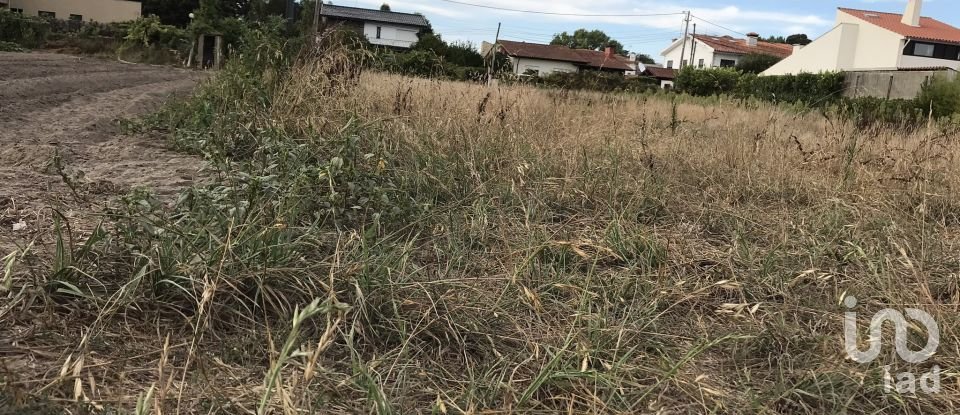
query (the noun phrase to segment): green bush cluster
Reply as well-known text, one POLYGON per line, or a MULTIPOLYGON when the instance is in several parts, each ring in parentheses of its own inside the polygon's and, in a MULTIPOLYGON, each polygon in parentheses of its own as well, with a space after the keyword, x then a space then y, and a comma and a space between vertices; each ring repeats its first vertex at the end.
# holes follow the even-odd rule
POLYGON ((4 41, 0 41, 0 52, 25 52, 26 50, 21 46, 15 43, 11 42, 4 41))
POLYGON ((477 81, 482 80, 486 72, 486 68, 482 66, 472 67, 459 65, 450 61, 430 50, 414 50, 407 52, 396 52, 388 50, 382 50, 378 52, 377 69, 388 72, 411 76, 445 79, 463 81, 477 81))
POLYGON ((185 45, 190 45, 191 39, 186 30, 168 25, 163 25, 158 16, 146 16, 132 22, 126 30, 126 34, 123 38, 127 42, 128 46, 136 45, 140 45, 146 48, 155 47, 170 49, 179 49, 185 45))
POLYGON ((769 76, 760 76, 753 74, 743 74, 738 82, 736 94, 742 97, 751 97, 774 102, 804 103, 815 106, 836 102, 841 98, 844 88, 844 74, 840 72, 828 72, 819 74, 802 73, 797 75, 769 76))
POLYGON ((723 68, 695 69, 689 66, 678 72, 675 82, 675 90, 696 96, 705 96, 735 94, 742 73, 732 68, 723 68))
POLYGON ((731 95, 741 98, 755 98, 766 101, 776 102, 805 103, 812 106, 819 106, 839 102, 844 86, 844 73, 834 72, 815 74, 804 73, 797 75, 771 76, 760 76, 750 73, 745 73, 733 68, 698 69, 687 67, 678 73, 676 84, 677 90, 696 96, 731 95))
POLYGON ((948 117, 960 115, 960 77, 950 80, 940 77, 935 77, 924 87, 916 100, 916 106, 927 115, 931 113, 935 117, 948 117))
POLYGON ((0 10, 0 39, 17 44, 24 47, 31 48, 39 47, 43 45, 51 31, 50 22, 46 20, 34 17, 25 17, 20 14, 5 10, 0 10))
POLYGON ((537 76, 526 78, 525 81, 540 86, 555 88, 579 90, 590 90, 604 92, 643 92, 657 90, 659 86, 656 80, 642 77, 626 77, 620 74, 595 71, 585 71, 576 73, 555 72, 541 77, 537 76))

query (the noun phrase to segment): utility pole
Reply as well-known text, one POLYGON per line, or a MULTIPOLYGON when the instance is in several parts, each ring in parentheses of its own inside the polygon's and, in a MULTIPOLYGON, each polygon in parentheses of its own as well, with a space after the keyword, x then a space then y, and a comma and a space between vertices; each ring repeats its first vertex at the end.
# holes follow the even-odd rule
POLYGON ((294 0, 287 0, 286 3, 286 12, 285 10, 286 25, 288 33, 294 31, 295 9, 296 6, 294 0))
POLYGON ((699 68, 699 65, 696 64, 695 57, 697 44, 696 43, 697 25, 695 22, 693 25, 693 34, 691 44, 690 64, 695 66, 695 68, 699 68))
POLYGON ((323 0, 316 0, 316 2, 313 19, 313 31, 314 39, 318 35, 319 31, 320 22, 323 5, 324 5, 323 0))
POLYGON ((687 38, 689 34, 689 29, 691 17, 690 16, 690 11, 686 11, 684 20, 685 24, 682 42, 683 40, 679 65, 679 69, 683 69, 684 56, 686 55, 686 46, 687 38))
POLYGON ((496 56, 498 49, 499 38, 499 34, 501 29, 502 22, 498 22, 498 27, 496 32, 495 41, 490 51, 489 62, 487 70, 487 84, 488 86, 492 83, 493 69, 496 63, 496 56))

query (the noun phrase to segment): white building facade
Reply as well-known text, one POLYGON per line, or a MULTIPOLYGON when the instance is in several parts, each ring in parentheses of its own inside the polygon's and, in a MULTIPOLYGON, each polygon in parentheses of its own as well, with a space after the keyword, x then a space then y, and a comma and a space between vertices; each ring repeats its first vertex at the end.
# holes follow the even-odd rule
POLYGON ((364 22, 364 26, 363 33, 370 43, 375 45, 386 46, 401 48, 409 48, 418 41, 418 34, 421 29, 417 27, 376 22, 364 22))
POLYGON ((421 33, 430 31, 430 24, 423 15, 412 13, 402 13, 385 10, 381 10, 325 4, 321 10, 322 21, 325 27, 338 26, 344 29, 351 30, 364 35, 369 42, 374 45, 403 49, 411 48, 418 41, 421 33))
POLYGON ((895 70, 923 68, 943 68, 960 69, 960 30, 934 19, 921 16, 922 0, 910 0, 904 15, 840 8, 837 13, 836 27, 805 47, 800 48, 791 56, 765 71, 761 75, 784 75, 805 72, 895 70))
POLYGON ((781 58, 788 56, 792 53, 793 49, 791 45, 775 44, 759 40, 759 34, 750 33, 746 39, 739 39, 728 36, 689 35, 685 40, 676 40, 661 53, 665 68, 678 69, 691 65, 701 68, 735 67, 743 57, 752 54, 759 54, 775 56, 781 58))

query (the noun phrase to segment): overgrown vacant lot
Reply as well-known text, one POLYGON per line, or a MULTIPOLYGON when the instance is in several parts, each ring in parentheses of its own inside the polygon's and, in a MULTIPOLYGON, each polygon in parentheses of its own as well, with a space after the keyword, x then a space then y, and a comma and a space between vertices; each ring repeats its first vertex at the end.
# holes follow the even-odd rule
MULTIPOLYGON (((123 198, 99 231, 63 237, 54 262, 26 267, 30 253, 11 257, 0 331, 6 406, 78 400, 97 408, 143 409, 141 413, 528 413, 947 413, 957 411, 957 398, 960 206, 956 127, 936 124, 907 128, 856 125, 826 112, 805 113, 732 101, 542 90, 518 86, 494 88, 359 72, 347 56, 336 51, 286 60, 268 49, 240 57, 193 97, 143 122, 142 129, 162 129, 184 151, 205 155, 219 181, 185 190, 174 207, 165 207, 141 192, 123 198), (868 364, 852 362, 844 351, 842 298, 855 294, 863 333, 876 310, 915 307, 930 313, 939 324, 941 344, 934 358, 920 365, 904 364, 893 352, 892 335, 879 359, 868 364), (936 365, 942 368, 940 394, 884 392, 883 366, 921 374, 936 365)), ((922 348, 927 334, 919 327, 909 336, 913 350, 922 348)))

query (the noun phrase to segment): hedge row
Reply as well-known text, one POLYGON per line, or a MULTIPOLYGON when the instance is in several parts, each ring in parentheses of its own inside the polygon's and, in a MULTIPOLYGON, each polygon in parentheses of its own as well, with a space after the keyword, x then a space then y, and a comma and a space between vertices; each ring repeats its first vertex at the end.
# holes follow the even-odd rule
POLYGON ((508 83, 515 82, 527 83, 548 88, 579 90, 590 90, 604 92, 642 92, 655 91, 659 89, 659 82, 651 78, 635 77, 626 77, 621 74, 592 71, 585 71, 576 73, 555 72, 544 76, 515 77, 505 74, 501 75, 500 80, 508 83))
POLYGON ((844 74, 836 72, 817 74, 805 74, 780 76, 759 76, 755 74, 743 73, 735 69, 727 68, 697 69, 688 66, 677 74, 676 87, 678 91, 697 96, 730 95, 742 98, 755 98, 767 101, 779 102, 804 103, 813 106, 821 106, 838 102, 842 97, 844 86, 844 74))

